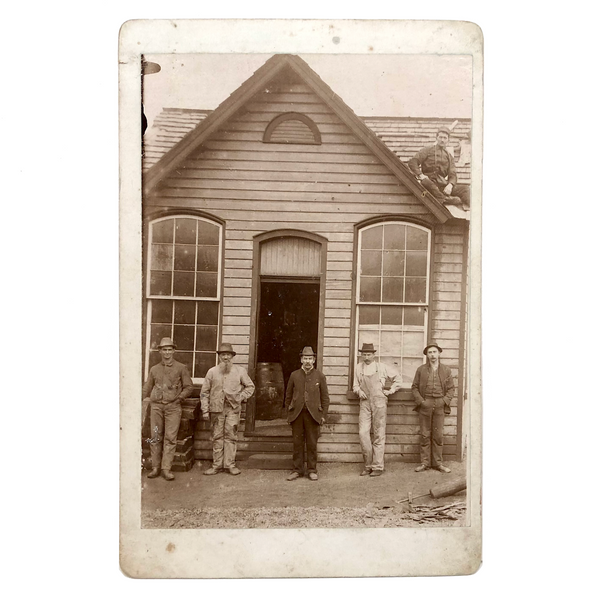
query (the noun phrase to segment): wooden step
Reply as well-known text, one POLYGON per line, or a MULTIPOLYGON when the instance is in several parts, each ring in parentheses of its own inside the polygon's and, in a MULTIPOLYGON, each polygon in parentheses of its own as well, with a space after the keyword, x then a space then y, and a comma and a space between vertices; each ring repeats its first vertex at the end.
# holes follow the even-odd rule
POLYGON ((291 470, 293 466, 291 454, 277 453, 272 453, 268 454, 253 454, 248 457, 244 464, 245 468, 272 470, 291 470))

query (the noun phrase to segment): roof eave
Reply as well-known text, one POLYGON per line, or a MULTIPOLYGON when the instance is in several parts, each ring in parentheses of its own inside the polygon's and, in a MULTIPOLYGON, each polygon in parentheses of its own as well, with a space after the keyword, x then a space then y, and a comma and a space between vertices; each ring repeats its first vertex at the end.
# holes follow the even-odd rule
POLYGON ((427 191, 419 185, 416 179, 408 168, 344 102, 303 60, 295 56, 289 56, 289 63, 296 72, 304 78, 308 78, 313 83, 315 93, 352 129, 355 134, 393 173, 426 207, 437 219, 442 224, 453 216, 444 205, 437 200, 427 191))
POLYGON ((168 176, 178 163, 187 157, 206 139, 237 111, 241 108, 246 101, 257 92, 279 71, 285 66, 286 61, 276 60, 277 55, 268 60, 247 80, 191 131, 184 136, 181 140, 161 157, 145 174, 143 178, 143 191, 144 195, 150 194, 161 180, 168 176))

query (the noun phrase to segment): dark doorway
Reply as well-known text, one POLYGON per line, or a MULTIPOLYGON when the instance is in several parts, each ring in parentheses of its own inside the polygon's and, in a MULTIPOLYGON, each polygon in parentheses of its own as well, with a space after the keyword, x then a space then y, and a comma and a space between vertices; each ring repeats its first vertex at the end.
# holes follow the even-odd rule
POLYGON ((319 283, 288 282, 279 282, 265 281, 261 282, 257 353, 257 362, 272 363, 281 363, 283 370, 284 381, 286 385, 292 371, 300 368, 300 354, 304 346, 309 345, 317 352, 319 305, 319 283))
MULTIPOLYGON (((257 351, 257 373, 261 364, 280 364, 283 376, 283 391, 286 388, 291 372, 300 368, 300 354, 303 347, 309 345, 317 352, 319 316, 319 297, 320 287, 319 283, 305 282, 294 282, 289 280, 284 282, 269 280, 261 280, 257 351)), ((261 407, 257 404, 256 408, 257 416, 261 413, 261 407)), ((280 400, 283 408, 283 394, 280 400)))

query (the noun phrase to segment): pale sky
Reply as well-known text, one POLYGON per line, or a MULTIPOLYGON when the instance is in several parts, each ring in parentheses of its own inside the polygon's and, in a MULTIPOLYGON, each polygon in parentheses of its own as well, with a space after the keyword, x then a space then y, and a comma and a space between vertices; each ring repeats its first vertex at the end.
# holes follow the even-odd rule
MULTIPOLYGON (((456 55, 352 55, 300 54, 301 58, 360 116, 394 116, 472 118, 472 64, 470 56, 456 55)), ((258 69, 272 54, 163 54, 159 55, 146 55, 145 59, 161 65, 161 72, 144 77, 144 103, 149 126, 164 107, 206 109, 214 109, 258 69)))

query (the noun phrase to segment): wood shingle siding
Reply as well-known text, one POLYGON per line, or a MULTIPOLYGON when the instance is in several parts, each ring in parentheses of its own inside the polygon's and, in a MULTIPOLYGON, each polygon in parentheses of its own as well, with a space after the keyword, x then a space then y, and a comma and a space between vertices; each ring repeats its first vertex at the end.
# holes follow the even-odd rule
MULTIPOLYGON (((458 378, 466 227, 451 220, 442 224, 427 207, 397 176, 307 84, 270 85, 250 100, 197 147, 189 152, 143 199, 147 218, 164 210, 198 211, 225 221, 224 234, 221 341, 232 343, 237 353, 235 362, 246 365, 252 353, 253 274, 255 269, 254 238, 263 233, 283 229, 301 230, 327 239, 327 249, 321 348, 318 353, 331 395, 330 417, 318 443, 319 461, 362 462, 358 437, 358 401, 348 399, 353 358, 350 354, 354 338, 353 326, 356 224, 379 217, 415 220, 432 230, 429 333, 444 349, 442 359, 458 378), (286 112, 301 112, 314 121, 321 135, 321 145, 262 143, 264 130, 275 117, 286 112)), ((403 400, 390 400, 388 413, 386 460, 419 461, 418 417, 408 392, 403 400)), ((171 114, 168 130, 163 132, 145 158, 145 166, 153 163, 161 148, 181 138, 206 116, 184 111, 175 118, 171 114)), ((257 452, 291 452, 291 440, 266 441, 244 436, 242 423, 238 453, 241 458, 257 452)), ((455 398, 444 428, 445 454, 450 460, 457 447, 457 403, 455 398)), ((209 460, 212 455, 208 425, 199 422, 194 445, 196 458, 209 460)), ((279 275, 278 244, 271 242, 273 252, 262 255, 266 273, 279 275)), ((310 272, 314 277, 318 254, 316 248, 310 272)))

